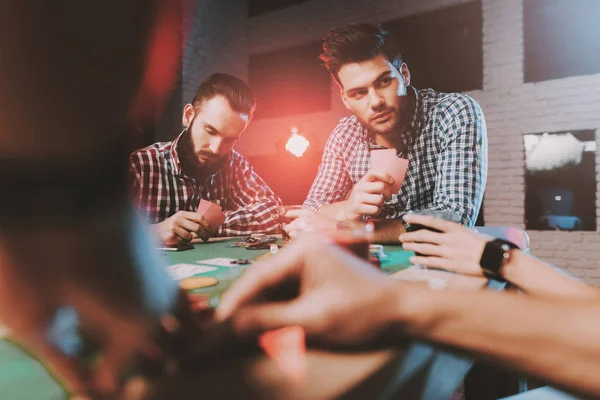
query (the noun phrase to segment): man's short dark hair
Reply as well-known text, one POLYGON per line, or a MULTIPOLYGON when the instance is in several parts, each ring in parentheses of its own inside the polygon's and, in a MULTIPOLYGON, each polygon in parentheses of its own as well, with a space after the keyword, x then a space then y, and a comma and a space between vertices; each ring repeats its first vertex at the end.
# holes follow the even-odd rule
POLYGON ((204 79, 198 88, 191 104, 195 107, 199 107, 203 102, 211 99, 219 95, 224 97, 228 102, 234 111, 248 115, 251 118, 256 105, 256 101, 253 93, 249 86, 242 80, 232 75, 223 73, 215 73, 204 79))
POLYGON ((367 23, 355 23, 349 25, 330 29, 321 40, 322 50, 319 58, 324 62, 326 67, 336 81, 340 84, 338 73, 342 66, 349 63, 366 61, 375 57, 379 54, 385 55, 392 64, 400 71, 402 63, 400 52, 396 50, 389 40, 386 40, 387 32, 378 25, 367 23))

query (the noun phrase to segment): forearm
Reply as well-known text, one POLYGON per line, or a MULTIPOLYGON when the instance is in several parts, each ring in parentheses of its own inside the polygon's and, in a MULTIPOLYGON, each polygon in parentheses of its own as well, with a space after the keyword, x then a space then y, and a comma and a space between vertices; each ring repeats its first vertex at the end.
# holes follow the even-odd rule
POLYGON ((438 211, 451 212, 456 219, 452 218, 453 221, 468 227, 473 227, 476 221, 469 217, 471 216, 464 206, 464 199, 451 198, 447 196, 443 196, 438 194, 433 204, 423 209, 414 210, 415 213, 425 213, 429 211, 438 211))
POLYGON ((398 297, 394 326, 400 332, 442 344, 462 349, 476 356, 568 388, 589 394, 600 395, 600 382, 597 378, 600 374, 600 301, 589 300, 542 299, 495 292, 436 291, 407 287, 403 285, 397 289, 398 297))
POLYGON ((344 211, 347 201, 342 201, 338 202, 324 205, 317 210, 317 213, 322 216, 336 221, 346 221, 347 219, 345 215, 345 211, 344 211))
POLYGON ((244 162, 239 165, 235 174, 238 181, 227 195, 225 216, 226 220, 217 233, 221 236, 231 236, 248 235, 254 233, 272 234, 281 232, 281 223, 279 219, 279 210, 282 205, 281 200, 264 181, 253 170, 249 163, 244 162))
POLYGON ((375 229, 373 241, 375 243, 385 244, 389 243, 398 244, 399 242, 399 237, 401 234, 406 232, 404 225, 400 220, 396 219, 383 219, 375 222, 375 229))
POLYGON ((246 235, 254 233, 258 233, 271 234, 280 233, 281 228, 278 211, 279 204, 275 201, 269 201, 252 204, 233 211, 226 212, 227 219, 219 230, 219 236, 233 236, 246 235))
POLYGON ((595 287, 591 286, 562 274, 555 270, 547 264, 533 257, 526 255, 519 251, 512 251, 510 261, 503 267, 502 274, 507 280, 517 286, 528 294, 538 296, 572 298, 574 299, 579 298, 583 299, 590 298, 600 298, 600 290, 595 287))
MULTIPOLYGON (((406 232, 404 225, 400 220, 394 219, 383 219, 375 222, 375 229, 372 241, 375 243, 379 243, 383 244, 388 243, 399 243, 399 235, 406 232)), ((344 205, 345 201, 342 202, 334 203, 323 206, 316 212, 320 215, 338 222, 347 221, 344 214, 344 205)))

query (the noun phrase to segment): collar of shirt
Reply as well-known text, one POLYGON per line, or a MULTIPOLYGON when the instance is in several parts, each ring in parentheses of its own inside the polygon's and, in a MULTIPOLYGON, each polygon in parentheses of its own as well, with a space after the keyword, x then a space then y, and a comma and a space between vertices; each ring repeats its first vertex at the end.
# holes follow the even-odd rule
MULTIPOLYGON (((412 86, 407 86, 407 95, 414 99, 415 105, 412 117, 410 123, 399 132, 400 140, 401 138, 402 148, 398 149, 398 154, 403 154, 412 147, 418 135, 418 130, 419 120, 422 110, 422 102, 417 90, 412 86)), ((362 134, 362 138, 365 143, 367 143, 370 149, 382 149, 386 147, 384 146, 377 144, 372 136, 368 134, 367 129, 363 127, 362 134)))
POLYGON ((171 166, 174 174, 177 176, 183 175, 182 172, 178 152, 178 145, 181 139, 187 131, 187 128, 180 133, 176 139, 172 141, 169 149, 169 153, 171 157, 171 166))

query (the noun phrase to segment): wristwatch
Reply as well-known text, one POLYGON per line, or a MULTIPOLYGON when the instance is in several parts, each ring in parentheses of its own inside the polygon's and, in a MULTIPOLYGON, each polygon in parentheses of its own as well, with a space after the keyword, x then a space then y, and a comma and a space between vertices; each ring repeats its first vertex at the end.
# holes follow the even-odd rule
POLYGON ((513 243, 509 241, 501 239, 496 239, 487 243, 484 248, 480 261, 480 265, 484 274, 488 279, 505 280, 502 275, 502 268, 510 259, 510 250, 515 249, 519 249, 519 247, 513 243))

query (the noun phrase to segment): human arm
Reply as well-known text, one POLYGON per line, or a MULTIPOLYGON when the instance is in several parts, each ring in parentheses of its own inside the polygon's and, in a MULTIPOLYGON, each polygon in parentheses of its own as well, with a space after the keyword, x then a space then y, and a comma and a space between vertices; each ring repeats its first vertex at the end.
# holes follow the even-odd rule
MULTIPOLYGON (((216 233, 218 227, 212 227, 207 219, 198 213, 180 210, 165 218, 157 211, 164 207, 164 195, 157 195, 156 184, 160 185, 160 180, 151 178, 159 173, 152 170, 152 166, 160 165, 163 161, 154 153, 141 150, 133 153, 129 158, 129 180, 132 198, 138 209, 144 216, 163 245, 169 247, 179 247, 197 237, 207 240, 216 233)), ((164 179, 169 179, 167 175, 164 179)))
POLYGON ((251 164, 237 154, 233 166, 232 177, 227 202, 230 209, 225 211, 226 220, 219 230, 220 235, 227 236, 245 235, 255 233, 263 233, 267 234, 280 233, 280 223, 278 219, 279 208, 282 204, 280 199, 265 182, 254 170, 251 164))
POLYGON ((598 366, 600 351, 597 341, 600 327, 597 322, 600 315, 600 303, 596 300, 564 299, 560 298, 550 299, 487 291, 423 291, 406 294, 408 305, 402 306, 394 323, 396 334, 408 334, 419 339, 430 341, 457 349, 482 361, 495 364, 509 370, 530 376, 585 396, 599 397, 600 387, 597 382, 598 366))
POLYGON ((541 299, 494 292, 433 290, 391 279, 369 264, 318 238, 305 236, 268 261, 255 264, 225 293, 216 312, 218 320, 227 320, 239 335, 252 335, 290 325, 301 325, 310 340, 333 345, 357 345, 376 342, 383 338, 395 338, 396 343, 403 343, 407 335, 463 350, 478 357, 583 393, 600 395, 600 384, 596 378, 600 372, 600 346, 596 340, 600 330, 600 302, 593 300, 541 299), (291 281, 297 285, 297 297, 265 303, 264 294, 291 281))
MULTIPOLYGON (((404 249, 414 251, 424 255, 411 258, 413 263, 434 268, 438 268, 475 276, 483 276, 480 262, 484 247, 490 239, 482 236, 463 226, 449 221, 445 221, 428 216, 406 214, 403 219, 408 223, 421 225, 435 229, 441 232, 435 232, 428 229, 422 229, 414 232, 403 234, 400 238, 403 244, 404 249)), ((569 298, 600 298, 600 290, 592 286, 586 284, 558 271, 553 267, 542 261, 516 250, 511 250, 509 260, 504 265, 500 272, 504 278, 522 290, 526 294, 549 297, 558 296, 569 298)))
MULTIPOLYGON (((338 227, 338 223, 343 222, 325 217, 321 214, 307 209, 288 210, 282 218, 285 222, 284 229, 291 238, 296 238, 304 231, 331 232, 335 232, 338 227)), ((374 243, 385 244, 390 243, 397 244, 399 235, 405 232, 404 224, 399 220, 393 219, 374 220, 374 230, 370 240, 374 243)), ((353 221, 349 223, 356 225, 368 223, 365 221, 353 221)))
POLYGON ((446 116, 440 123, 439 129, 443 130, 441 149, 436 168, 436 181, 431 205, 424 209, 415 211, 432 211, 436 210, 451 211, 458 215, 460 223, 466 226, 474 226, 482 201, 487 178, 487 136, 485 120, 479 105, 473 100, 469 98, 461 98, 449 106, 444 112, 446 116))
POLYGON ((361 219, 366 215, 370 215, 375 216, 379 214, 386 200, 391 199, 391 184, 393 184, 393 179, 389 174, 376 171, 370 170, 351 189, 347 199, 342 201, 322 206, 317 212, 323 216, 338 221, 353 221, 361 219))
POLYGON ((346 159, 344 156, 344 149, 347 145, 344 140, 344 134, 349 129, 349 124, 347 120, 341 120, 332 132, 328 139, 323 152, 323 157, 316 176, 312 184, 303 206, 308 209, 317 212, 326 218, 339 221, 344 219, 343 212, 344 204, 352 188, 353 184, 349 174, 346 168, 346 159))
POLYGON ((215 234, 216 230, 205 217, 195 212, 179 211, 168 218, 156 224, 151 225, 154 231, 161 243, 168 247, 178 247, 190 242, 193 238, 198 237, 205 241, 215 234))

